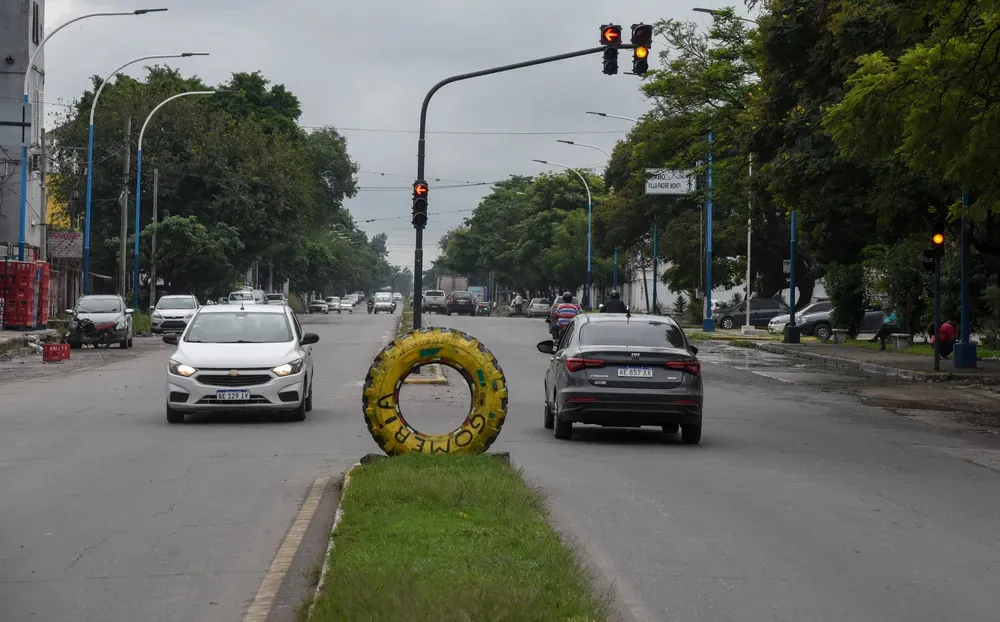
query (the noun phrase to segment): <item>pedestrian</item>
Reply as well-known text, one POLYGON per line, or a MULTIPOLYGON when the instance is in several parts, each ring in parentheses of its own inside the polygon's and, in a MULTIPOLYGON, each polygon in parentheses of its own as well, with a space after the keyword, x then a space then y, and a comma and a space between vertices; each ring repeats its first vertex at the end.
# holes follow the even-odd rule
MULTIPOLYGON (((938 347, 938 351, 941 357, 947 359, 953 351, 959 332, 958 327, 958 323, 955 319, 951 319, 942 323, 939 329, 938 333, 939 342, 938 347)), ((927 331, 930 336, 929 342, 933 345, 935 341, 933 322, 929 326, 927 331)))
POLYGON ((521 315, 524 301, 520 293, 515 296, 513 303, 514 311, 514 315, 521 315))
POLYGON ((873 343, 877 341, 880 343, 879 351, 886 351, 886 341, 891 335, 899 330, 899 324, 897 315, 889 305, 883 306, 883 319, 882 324, 875 336, 869 341, 873 343))

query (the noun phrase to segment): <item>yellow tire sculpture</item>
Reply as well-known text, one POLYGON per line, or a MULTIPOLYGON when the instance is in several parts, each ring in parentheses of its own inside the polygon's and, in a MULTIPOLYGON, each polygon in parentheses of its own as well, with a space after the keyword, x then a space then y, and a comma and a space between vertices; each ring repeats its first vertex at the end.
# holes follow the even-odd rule
POLYGON ((505 421, 507 405, 507 389, 504 374, 493 354, 475 338, 460 331, 438 327, 411 331, 397 338, 383 349, 375 359, 366 376, 362 399, 366 423, 374 440, 390 456, 416 452, 435 454, 468 454, 483 453, 493 444, 505 421), (461 425, 448 434, 436 435, 424 434, 408 425, 398 406, 400 388, 413 369, 430 363, 448 365, 461 373, 469 385, 472 397, 470 412, 461 425))

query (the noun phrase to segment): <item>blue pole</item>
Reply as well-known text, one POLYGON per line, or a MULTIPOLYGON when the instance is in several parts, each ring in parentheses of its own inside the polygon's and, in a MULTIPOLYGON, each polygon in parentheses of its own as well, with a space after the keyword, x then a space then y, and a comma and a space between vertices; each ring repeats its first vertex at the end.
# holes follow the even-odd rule
POLYGON ((587 269, 586 282, 587 284, 584 299, 584 308, 588 310, 592 306, 590 301, 591 289, 591 254, 592 232, 592 202, 590 199, 588 189, 588 219, 587 242, 587 269))
POLYGON ((706 219, 706 238, 705 303, 706 307, 703 325, 703 332, 715 332, 715 323, 712 317, 712 229, 713 213, 712 190, 712 149, 713 134, 709 131, 708 138, 707 200, 706 219))
MULTIPOLYGON (((28 93, 23 93, 22 118, 22 141, 20 191, 20 213, 19 236, 19 250, 18 257, 19 261, 24 261, 26 252, 26 231, 27 209, 27 189, 28 167, 28 150, 26 134, 26 113, 29 102, 28 93)), ((30 73, 30 66, 28 69, 30 73)))
POLYGON ((652 292, 652 301, 653 307, 652 312, 657 315, 657 308, 658 258, 657 241, 658 235, 657 216, 654 210, 652 248, 653 259, 652 292))
POLYGON ((89 291, 90 236, 93 174, 94 124, 89 124, 88 141, 87 179, 84 229, 83 252, 82 264, 83 274, 82 292, 85 296, 89 291))
POLYGON ((796 222, 796 210, 791 210, 790 255, 789 282, 790 293, 789 295, 790 305, 789 323, 786 327, 783 341, 786 343, 800 343, 800 331, 796 324, 795 315, 797 281, 796 276, 797 227, 796 222))
POLYGON ((140 268, 139 256, 141 225, 140 216, 141 192, 141 177, 142 151, 141 148, 137 151, 137 169, 136 192, 135 219, 135 227, 134 248, 133 265, 134 275, 133 308, 138 309, 138 298, 140 285, 139 266, 140 268))
POLYGON ((969 203, 968 191, 963 187, 962 196, 963 215, 961 219, 961 234, 960 238, 961 250, 961 329, 960 342, 955 344, 954 353, 954 368, 975 368, 977 364, 977 346, 970 341, 971 335, 971 317, 972 311, 969 288, 970 256, 971 235, 967 214, 969 203))
POLYGON ((613 287, 617 290, 618 282, 617 278, 618 274, 618 250, 616 247, 614 250, 614 259, 613 282, 613 287))

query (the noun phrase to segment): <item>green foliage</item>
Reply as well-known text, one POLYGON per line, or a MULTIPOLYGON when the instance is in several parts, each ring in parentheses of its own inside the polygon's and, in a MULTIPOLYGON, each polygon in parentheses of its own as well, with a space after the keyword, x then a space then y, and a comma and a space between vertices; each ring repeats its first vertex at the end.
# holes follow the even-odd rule
POLYGON ((679 294, 675 299, 672 310, 673 314, 683 317, 688 307, 688 301, 683 294, 679 294))
POLYGON ((863 266, 859 263, 852 264, 834 264, 828 267, 824 280, 825 289, 831 301, 832 311, 832 319, 834 326, 846 329, 851 338, 855 338, 860 331, 866 308, 867 300, 865 289, 865 274, 863 266))
MULTIPOLYGON (((866 290, 870 299, 879 301, 897 310, 902 319, 901 328, 913 334, 919 332, 925 324, 920 324, 928 307, 927 300, 928 273, 924 270, 922 262, 922 252, 927 246, 926 241, 916 236, 893 245, 876 245, 865 249, 865 262, 866 290)), ((932 299, 933 289, 930 293, 932 299)))
POLYGON ((982 345, 987 348, 992 349, 1000 349, 1000 287, 992 286, 985 289, 981 299, 987 311, 981 322, 982 345))

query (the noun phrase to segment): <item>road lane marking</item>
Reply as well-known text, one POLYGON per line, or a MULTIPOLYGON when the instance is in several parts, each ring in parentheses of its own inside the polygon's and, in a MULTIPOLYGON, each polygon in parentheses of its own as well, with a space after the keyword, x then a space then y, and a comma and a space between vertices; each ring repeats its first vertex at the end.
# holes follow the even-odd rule
POLYGON ((252 603, 243 618, 243 622, 264 622, 268 617, 295 555, 317 510, 324 491, 330 480, 329 475, 316 479, 261 583, 252 603))

